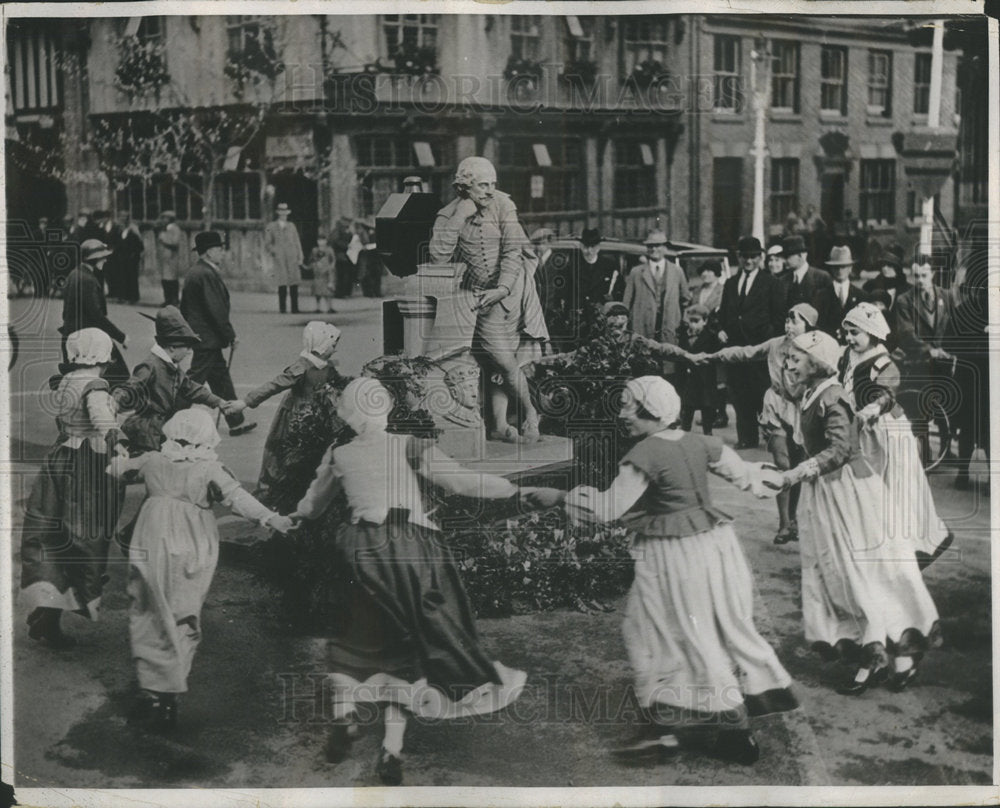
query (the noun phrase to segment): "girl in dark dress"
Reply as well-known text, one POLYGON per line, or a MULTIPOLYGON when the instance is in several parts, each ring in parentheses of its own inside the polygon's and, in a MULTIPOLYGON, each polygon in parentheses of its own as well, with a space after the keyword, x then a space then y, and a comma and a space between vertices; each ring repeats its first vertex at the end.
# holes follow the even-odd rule
POLYGON ((358 435, 347 444, 328 450, 293 518, 318 519, 340 489, 347 496, 352 522, 340 525, 332 538, 345 573, 345 612, 338 630, 327 642, 336 722, 327 743, 327 759, 338 763, 348 752, 357 704, 384 702, 385 734, 375 767, 383 783, 397 785, 402 781, 401 754, 407 715, 443 719, 493 712, 518 699, 527 675, 488 658, 480 644, 473 614, 454 559, 422 505, 418 476, 457 494, 498 499, 515 496, 518 489, 503 477, 472 473, 436 449, 431 441, 385 432, 393 401, 388 391, 373 378, 358 378, 346 386, 336 412, 358 435))

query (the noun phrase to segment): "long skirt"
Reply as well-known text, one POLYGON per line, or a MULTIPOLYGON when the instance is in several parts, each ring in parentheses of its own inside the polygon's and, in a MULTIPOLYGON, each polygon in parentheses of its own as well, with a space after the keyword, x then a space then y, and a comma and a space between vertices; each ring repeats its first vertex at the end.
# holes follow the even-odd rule
POLYGON ((395 518, 379 526, 365 522, 341 527, 335 540, 345 574, 345 598, 340 625, 327 643, 336 710, 356 703, 386 701, 401 705, 420 717, 447 718, 498 711, 519 697, 527 675, 490 660, 481 647, 472 611, 454 558, 435 532, 395 518))
POLYGON ((307 404, 308 400, 289 391, 282 400, 274 417, 265 442, 260 470, 255 495, 264 502, 268 502, 268 493, 275 484, 281 481, 283 474, 286 438, 292 418, 301 407, 307 404))
POLYGON ((151 496, 143 504, 134 532, 129 552, 130 569, 127 590, 130 597, 129 626, 131 648, 140 688, 158 692, 178 693, 187 691, 187 680, 196 650, 201 640, 201 611, 217 565, 219 540, 217 525, 212 511, 181 500, 163 496, 151 496))
POLYGON ((948 529, 937 513, 931 490, 921 464, 917 442, 907 417, 884 414, 871 428, 862 431, 862 446, 867 449, 866 455, 874 467, 881 470, 887 493, 884 529, 887 533, 911 545, 914 551, 932 555, 948 536, 948 529))
POLYGON ((21 537, 21 601, 29 609, 44 607, 77 612, 93 620, 97 620, 102 589, 108 578, 106 571, 111 541, 124 499, 124 487, 106 473, 108 455, 93 450, 85 441, 78 449, 58 445, 47 453, 29 496, 21 537))
POLYGON ((798 703, 789 688, 792 681, 767 641, 758 633, 753 620, 753 586, 751 572, 735 533, 730 524, 722 524, 692 536, 668 538, 639 535, 634 546, 635 578, 627 600, 623 634, 635 676, 636 694, 641 706, 654 710, 660 721, 673 725, 719 724, 746 727, 748 716, 794 709, 798 703))
POLYGON ((912 546, 900 535, 885 531, 887 493, 881 476, 875 473, 859 477, 848 464, 837 471, 803 483, 799 511, 803 612, 806 638, 824 655, 837 656, 862 664, 885 660, 887 653, 902 655, 919 654, 938 641, 938 613, 920 573, 912 546))

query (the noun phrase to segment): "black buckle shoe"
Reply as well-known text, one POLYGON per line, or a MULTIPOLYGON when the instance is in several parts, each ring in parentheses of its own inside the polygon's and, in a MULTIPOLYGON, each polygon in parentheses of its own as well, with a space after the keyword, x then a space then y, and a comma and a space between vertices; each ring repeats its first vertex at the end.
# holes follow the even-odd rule
POLYGON ((887 686, 891 691, 898 693, 905 690, 917 675, 917 668, 915 665, 903 672, 894 672, 889 679, 887 686))
POLYGON ((357 734, 357 727, 348 721, 336 721, 330 731, 325 747, 325 756, 327 761, 334 764, 340 763, 347 757, 352 743, 357 734))
POLYGON ((889 672, 888 667, 881 667, 870 669, 869 676, 863 681, 854 680, 837 688, 836 692, 841 695, 846 695, 855 696, 860 695, 870 688, 879 686, 885 682, 889 677, 889 672))
POLYGON ((613 750, 612 755, 620 760, 638 760, 651 758, 668 759, 676 755, 680 750, 679 742, 670 728, 651 723, 642 727, 631 740, 613 750))
POLYGON ((401 759, 381 746, 378 755, 376 765, 376 772, 381 782, 386 785, 393 786, 397 786, 401 785, 403 780, 401 759))
POLYGON ((760 756, 760 749, 752 734, 749 730, 721 730, 717 738, 714 750, 715 756, 721 759, 743 765, 752 765, 757 762, 760 756))

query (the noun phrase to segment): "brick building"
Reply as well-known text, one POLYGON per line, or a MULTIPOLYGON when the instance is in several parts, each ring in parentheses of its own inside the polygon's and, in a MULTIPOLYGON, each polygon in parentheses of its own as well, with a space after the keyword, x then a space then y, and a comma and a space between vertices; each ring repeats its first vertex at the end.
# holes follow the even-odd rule
MULTIPOLYGON (((689 51, 691 72, 712 77, 711 88, 698 114, 691 114, 680 146, 687 159, 678 163, 674 193, 687 196, 689 238, 728 247, 751 228, 754 187, 754 104, 750 82, 752 60, 757 57, 758 90, 767 90, 765 123, 764 204, 765 236, 778 237, 790 211, 804 217, 810 205, 819 213, 829 231, 844 227, 848 214, 863 221, 870 235, 881 241, 897 240, 910 250, 919 238, 922 199, 896 147, 898 136, 926 131, 931 64, 930 42, 916 48, 899 20, 718 15, 693 18, 689 51), (692 168, 682 180, 683 166, 692 168)), ((956 104, 958 53, 944 52, 940 132, 955 137, 959 121, 956 104)), ((946 222, 953 218, 954 193, 952 180, 943 176, 936 203, 946 222)))
MULTIPOLYGON (((753 186, 753 122, 747 95, 752 50, 768 51, 772 96, 766 120, 765 219, 770 232, 780 229, 788 210, 814 205, 831 225, 849 209, 871 223, 876 236, 914 243, 919 230, 920 200, 910 187, 892 136, 920 130, 931 46, 911 43, 900 21, 721 16, 406 15, 178 16, 37 22, 60 32, 53 47, 78 53, 81 70, 63 80, 59 112, 65 163, 103 169, 64 183, 63 212, 96 206, 127 210, 143 225, 149 259, 154 255, 152 225, 161 210, 174 209, 188 234, 210 224, 228 233, 235 286, 260 287, 261 236, 276 202, 289 201, 308 249, 319 230, 328 230, 339 216, 371 217, 407 175, 416 174, 446 202, 455 165, 466 156, 482 153, 497 164, 500 187, 512 194, 527 227, 546 225, 566 234, 592 224, 617 237, 638 238, 654 225, 666 227, 676 239, 730 246, 750 226, 753 186), (156 145, 148 152, 128 147, 126 134, 156 145)), ((16 55, 34 21, 20 20, 8 30, 10 81, 26 89, 36 64, 16 55)), ((954 133, 957 52, 945 56, 941 123, 954 133)), ((949 219, 954 206, 951 181, 940 189, 939 208, 949 219)), ((23 130, 30 110, 16 103, 9 113, 23 130)))

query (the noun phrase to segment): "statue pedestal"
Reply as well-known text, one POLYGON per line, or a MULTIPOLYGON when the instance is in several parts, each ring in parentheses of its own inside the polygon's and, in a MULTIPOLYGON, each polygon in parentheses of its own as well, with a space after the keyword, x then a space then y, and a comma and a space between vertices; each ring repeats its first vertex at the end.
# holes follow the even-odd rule
POLYGON ((425 392, 418 405, 431 413, 440 432, 439 445, 444 452, 475 469, 505 475, 520 475, 537 468, 554 464, 569 464, 572 460, 571 442, 566 438, 546 436, 534 444, 514 444, 487 440, 481 405, 483 389, 479 365, 470 354, 477 316, 475 293, 459 288, 465 269, 465 264, 420 264, 416 274, 407 277, 403 296, 383 303, 384 353, 401 352, 409 357, 423 356, 435 361, 441 373, 433 373, 425 380, 425 392))

